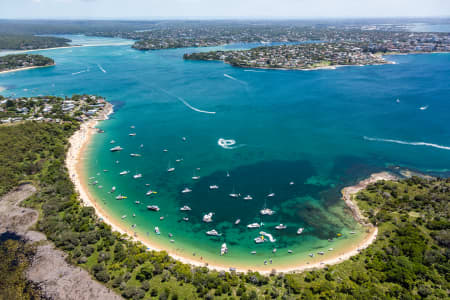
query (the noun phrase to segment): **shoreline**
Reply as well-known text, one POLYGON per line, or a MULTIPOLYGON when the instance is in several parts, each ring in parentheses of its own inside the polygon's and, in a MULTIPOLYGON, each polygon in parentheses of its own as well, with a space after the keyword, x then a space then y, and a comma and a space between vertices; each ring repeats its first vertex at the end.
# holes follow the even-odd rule
POLYGON ((12 70, 0 71, 0 74, 5 74, 15 72, 29 70, 41 68, 46 68, 55 66, 57 64, 52 64, 50 65, 40 66, 26 67, 14 69, 12 70))
MULTIPOLYGON (((96 131, 95 127, 99 121, 108 119, 108 115, 113 112, 112 105, 105 109, 100 116, 87 122, 81 124, 80 129, 72 135, 69 140, 70 145, 67 154, 65 163, 71 179, 74 184, 83 205, 94 207, 97 216, 102 219, 102 221, 111 226, 112 230, 125 235, 129 238, 146 246, 149 250, 160 251, 165 251, 173 258, 183 263, 189 264, 194 266, 207 267, 211 270, 224 271, 228 271, 232 265, 225 265, 208 260, 208 262, 182 255, 177 254, 164 248, 145 237, 138 237, 135 232, 117 221, 104 210, 89 192, 83 177, 83 155, 93 135, 96 131)), ((302 272, 302 271, 320 268, 342 262, 357 254, 375 241, 378 233, 378 228, 365 223, 355 203, 352 202, 351 196, 367 186, 370 183, 380 180, 391 180, 394 178, 390 173, 382 172, 373 175, 369 178, 360 182, 354 186, 342 189, 343 199, 351 210, 354 217, 357 221, 367 228, 366 235, 363 240, 359 242, 334 253, 328 253, 329 256, 321 260, 312 262, 306 262, 295 266, 276 268, 270 266, 262 267, 253 267, 247 268, 243 267, 233 268, 238 272, 257 271, 268 276, 274 270, 278 273, 302 272)))

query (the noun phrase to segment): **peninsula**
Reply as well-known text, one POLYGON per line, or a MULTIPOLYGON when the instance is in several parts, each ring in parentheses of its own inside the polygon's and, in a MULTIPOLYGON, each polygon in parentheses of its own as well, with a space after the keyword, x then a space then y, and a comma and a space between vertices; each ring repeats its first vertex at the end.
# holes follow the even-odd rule
POLYGON ((53 59, 41 55, 27 54, 16 54, 14 55, 8 55, 0 57, 0 73, 10 72, 33 68, 46 67, 56 65, 53 59))

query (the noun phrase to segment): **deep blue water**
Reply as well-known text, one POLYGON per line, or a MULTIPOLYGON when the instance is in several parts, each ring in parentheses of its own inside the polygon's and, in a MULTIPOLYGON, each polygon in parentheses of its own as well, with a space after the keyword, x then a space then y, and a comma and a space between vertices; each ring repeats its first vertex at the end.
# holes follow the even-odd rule
MULTIPOLYGON (((327 239, 352 230, 360 230, 346 210, 339 196, 340 189, 374 172, 399 166, 446 175, 450 169, 450 54, 413 55, 388 57, 395 65, 339 68, 335 70, 289 71, 239 69, 220 62, 183 61, 182 53, 215 49, 182 49, 142 52, 131 49, 129 45, 112 45, 116 41, 78 37, 74 43, 108 44, 102 46, 42 51, 56 60, 56 67, 0 75, 0 86, 7 87, 5 95, 34 95, 45 94, 68 95, 79 93, 100 94, 115 104, 116 114, 100 125, 106 132, 96 136, 89 149, 86 164, 87 177, 96 177, 104 189, 91 188, 108 212, 118 217, 127 214, 126 225, 137 224, 137 231, 180 253, 196 252, 205 257, 216 257, 222 243, 226 241, 231 251, 228 256, 217 259, 227 264, 242 260, 249 264, 261 265, 264 258, 274 257, 274 266, 285 265, 292 259, 306 259, 309 252, 329 247, 327 239), (265 223, 263 230, 273 234, 278 242, 255 245, 253 241, 260 230, 246 230, 245 224, 261 221, 265 223), (108 192, 113 185, 130 199, 117 202, 108 192), (236 140, 236 149, 224 149, 217 144, 219 138, 236 140), (261 218, 258 211, 266 205, 277 212, 274 216, 261 218), (233 190, 243 195, 252 194, 253 200, 232 199, 228 196, 233 190), (112 138, 125 149, 120 153, 108 152, 112 138), (219 238, 206 237, 205 231, 214 228, 225 234, 219 238), (203 213, 215 212, 212 224, 201 223, 203 213), (161 206, 161 213, 149 213, 144 206, 149 204, 161 206), (145 182, 159 194, 147 198, 145 182), (183 215, 178 208, 188 204, 194 211, 183 215), (289 228, 280 232, 272 228, 279 223, 287 224, 289 228), (154 226, 159 226, 162 233, 158 238, 153 233, 154 226), (136 180, 129 175, 142 172, 144 178, 136 180), (208 187, 214 183, 220 186, 219 191, 210 191, 208 187), (175 244, 169 244, 168 232, 174 233, 175 244), (124 178, 117 174, 125 169, 132 173, 124 178), (299 238, 295 233, 299 226, 306 230, 299 238), (183 194, 179 192, 187 186, 193 193, 183 194), (129 153, 140 153, 143 157, 131 158, 129 153), (202 177, 197 182, 190 179, 194 174, 202 177), (270 253, 273 247, 280 249, 275 256, 270 253), (177 168, 172 174, 166 171, 169 166, 177 168), (240 226, 233 225, 236 218, 242 219, 240 226), (180 221, 183 216, 190 216, 190 222, 180 221), (277 193, 274 198, 264 197, 271 192, 277 193), (288 256, 287 249, 294 249, 294 255, 288 256), (134 138, 127 135, 131 132, 138 133, 134 138), (249 255, 251 250, 257 250, 257 255, 249 255), (214 113, 210 114, 197 111, 191 108, 214 113), (137 199, 144 204, 135 205, 137 199)), ((353 236, 345 235, 335 243, 348 244, 353 236)))

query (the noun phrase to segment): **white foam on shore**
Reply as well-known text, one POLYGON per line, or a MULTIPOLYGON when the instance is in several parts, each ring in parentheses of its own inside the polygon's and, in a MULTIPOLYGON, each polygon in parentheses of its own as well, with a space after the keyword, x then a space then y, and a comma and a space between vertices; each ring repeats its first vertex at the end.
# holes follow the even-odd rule
POLYGON ((423 142, 409 142, 398 140, 389 139, 375 138, 364 136, 364 139, 370 141, 385 142, 401 144, 405 145, 420 146, 424 146, 436 148, 446 150, 450 150, 450 147, 436 144, 423 142))
POLYGON ((244 70, 244 72, 249 72, 260 73, 264 73, 267 71, 263 71, 251 70, 244 70))
POLYGON ((246 82, 233 77, 232 76, 227 74, 223 74, 224 76, 225 77, 238 82, 245 85, 248 85, 246 82))
POLYGON ((236 141, 232 139, 227 139, 219 138, 218 143, 219 146, 225 149, 230 150, 231 150, 246 146, 245 145, 245 144, 236 145, 236 141))
POLYGON ((164 89, 160 89, 166 94, 176 98, 177 99, 181 102, 187 107, 194 111, 207 114, 216 114, 216 112, 207 111, 196 108, 191 105, 184 99, 180 97, 175 95, 164 89))
POLYGON ((100 64, 97 64, 98 68, 104 73, 108 73, 107 72, 100 64))

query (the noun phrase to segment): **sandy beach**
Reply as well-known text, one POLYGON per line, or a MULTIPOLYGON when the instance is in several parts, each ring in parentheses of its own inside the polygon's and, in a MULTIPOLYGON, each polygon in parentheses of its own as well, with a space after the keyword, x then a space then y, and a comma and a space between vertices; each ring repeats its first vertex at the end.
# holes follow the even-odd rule
MULTIPOLYGON (((106 108, 104 113, 95 120, 91 120, 82 124, 80 129, 69 139, 70 147, 67 154, 66 163, 69 173, 71 179, 74 183, 83 204, 94 207, 98 217, 111 226, 113 230, 126 235, 131 239, 142 243, 151 250, 159 251, 164 250, 173 258, 185 263, 197 266, 206 266, 211 269, 228 271, 233 266, 228 266, 210 260, 206 261, 193 256, 188 257, 168 251, 153 241, 146 237, 141 237, 106 213, 89 192, 86 185, 86 181, 83 177, 83 163, 85 150, 94 134, 97 132, 95 128, 99 121, 107 119, 109 114, 113 111, 112 106, 106 108)), ((342 192, 344 200, 352 211, 355 218, 367 228, 367 234, 362 241, 356 244, 351 244, 344 248, 337 249, 332 252, 327 252, 324 257, 316 257, 309 262, 303 261, 297 265, 293 264, 292 266, 283 268, 275 268, 272 266, 264 266, 256 268, 234 268, 239 272, 246 272, 250 269, 257 271, 263 274, 270 274, 274 268, 277 272, 300 272, 306 270, 325 267, 327 265, 331 265, 339 263, 357 254, 363 249, 368 247, 377 237, 378 229, 366 223, 357 206, 353 201, 352 195, 353 195, 371 183, 380 180, 395 180, 396 177, 386 172, 374 174, 369 178, 360 182, 355 186, 344 188, 342 192)))
POLYGON ((0 74, 3 74, 15 72, 28 70, 41 68, 45 68, 55 66, 55 64, 51 64, 53 65, 39 66, 28 67, 15 69, 14 70, 0 71, 0 74))

